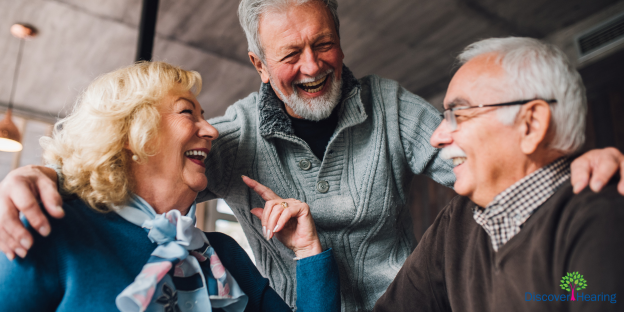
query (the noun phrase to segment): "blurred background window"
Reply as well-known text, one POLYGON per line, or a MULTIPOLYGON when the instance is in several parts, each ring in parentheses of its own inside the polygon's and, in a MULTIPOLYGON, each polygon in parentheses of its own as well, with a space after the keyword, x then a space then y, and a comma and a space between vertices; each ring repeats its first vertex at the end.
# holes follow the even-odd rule
POLYGON ((197 205, 197 226, 208 232, 215 231, 220 232, 228 235, 235 239, 248 254, 254 263, 255 265, 255 259, 248 241, 245 236, 241 226, 236 219, 232 210, 223 199, 217 199, 202 203, 197 205))

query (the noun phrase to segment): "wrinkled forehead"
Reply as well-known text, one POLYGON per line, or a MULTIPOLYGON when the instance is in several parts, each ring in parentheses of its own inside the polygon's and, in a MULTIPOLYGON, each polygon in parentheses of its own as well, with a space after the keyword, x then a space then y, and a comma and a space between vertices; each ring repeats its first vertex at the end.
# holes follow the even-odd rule
POLYGON ((490 54, 486 54, 476 57, 461 66, 452 79, 449 85, 444 101, 445 108, 472 106, 497 103, 506 100, 506 96, 509 92, 510 85, 507 80, 507 75, 495 56, 490 54))
POLYGON ((259 21, 258 30, 261 43, 264 49, 274 49, 286 45, 298 44, 303 40, 314 40, 323 37, 329 36, 338 38, 332 15, 328 8, 321 1, 310 1, 302 4, 299 4, 291 2, 281 7, 269 9, 261 14, 259 21))

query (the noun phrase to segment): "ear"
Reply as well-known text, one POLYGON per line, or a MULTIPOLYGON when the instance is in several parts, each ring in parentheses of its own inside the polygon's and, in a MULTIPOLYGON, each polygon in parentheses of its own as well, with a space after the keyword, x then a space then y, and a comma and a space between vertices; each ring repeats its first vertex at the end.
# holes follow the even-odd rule
POLYGON ((528 155, 532 154, 537 150, 539 146, 545 144, 550 124, 551 113, 550 106, 548 103, 542 100, 536 100, 523 105, 518 115, 516 122, 519 123, 519 129, 521 137, 521 149, 524 154, 528 155))
POLYGON ((258 72, 264 84, 265 83, 269 83, 270 80, 269 77, 267 69, 259 56, 252 52, 248 52, 249 57, 251 62, 258 72))

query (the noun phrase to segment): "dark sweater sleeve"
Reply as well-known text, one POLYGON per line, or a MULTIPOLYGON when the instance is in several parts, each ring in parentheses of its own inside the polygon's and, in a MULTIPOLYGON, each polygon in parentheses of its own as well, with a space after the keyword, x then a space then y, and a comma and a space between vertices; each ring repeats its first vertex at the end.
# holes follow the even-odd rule
MULTIPOLYGON (((225 266, 239 284, 241 288, 249 298, 248 307, 245 311, 283 312, 291 312, 291 309, 275 291, 269 285, 269 281, 262 276, 246 253, 235 240, 225 234, 213 232, 205 234, 225 266)), ((299 260, 297 264, 297 311, 302 312, 340 312, 340 290, 338 269, 331 249, 319 254, 299 260)))
POLYGON ((284 312, 292 312, 290 308, 276 292, 270 287, 268 279, 264 278, 253 263, 247 254, 234 239, 227 235, 215 231, 210 233, 205 233, 208 239, 226 268, 232 275, 243 291, 249 298, 248 305, 245 311, 284 312))
POLYGON ((17 257, 13 261, 9 261, 3 253, 0 253, 0 311, 55 311, 62 297, 62 287, 60 281, 56 255, 53 248, 48 248, 47 244, 51 240, 46 241, 27 224, 25 225, 35 239, 33 246, 24 259, 17 257))
POLYGON ((624 197, 618 194, 615 184, 611 184, 602 191, 596 194, 588 190, 580 195, 584 200, 577 203, 572 211, 573 215, 570 220, 566 240, 569 247, 567 251, 568 259, 565 269, 566 273, 578 272, 586 280, 587 288, 575 291, 576 301, 567 303, 569 311, 622 311, 622 303, 617 302, 617 294, 624 295, 624 284, 621 279, 624 275, 624 197), (596 294, 602 294, 602 298, 596 298, 596 294))
POLYGON ((417 246, 398 273, 394 281, 390 285, 385 293, 377 302, 374 308, 373 312, 392 312, 433 311, 451 311, 447 296, 444 273, 445 237, 449 224, 450 216, 454 207, 460 204, 461 197, 457 196, 440 212, 434 222, 425 233, 417 246))
POLYGON ((324 312, 340 311, 341 307, 340 294, 339 273, 331 248, 319 254, 302 259, 297 262, 297 308, 299 312, 325 311, 324 312))

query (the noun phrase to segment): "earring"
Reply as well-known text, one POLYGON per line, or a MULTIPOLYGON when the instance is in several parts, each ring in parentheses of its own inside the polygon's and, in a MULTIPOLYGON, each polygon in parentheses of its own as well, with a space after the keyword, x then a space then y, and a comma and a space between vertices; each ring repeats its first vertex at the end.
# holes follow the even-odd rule
POLYGON ((137 155, 133 155, 132 158, 133 161, 138 162, 139 158, 137 155))

